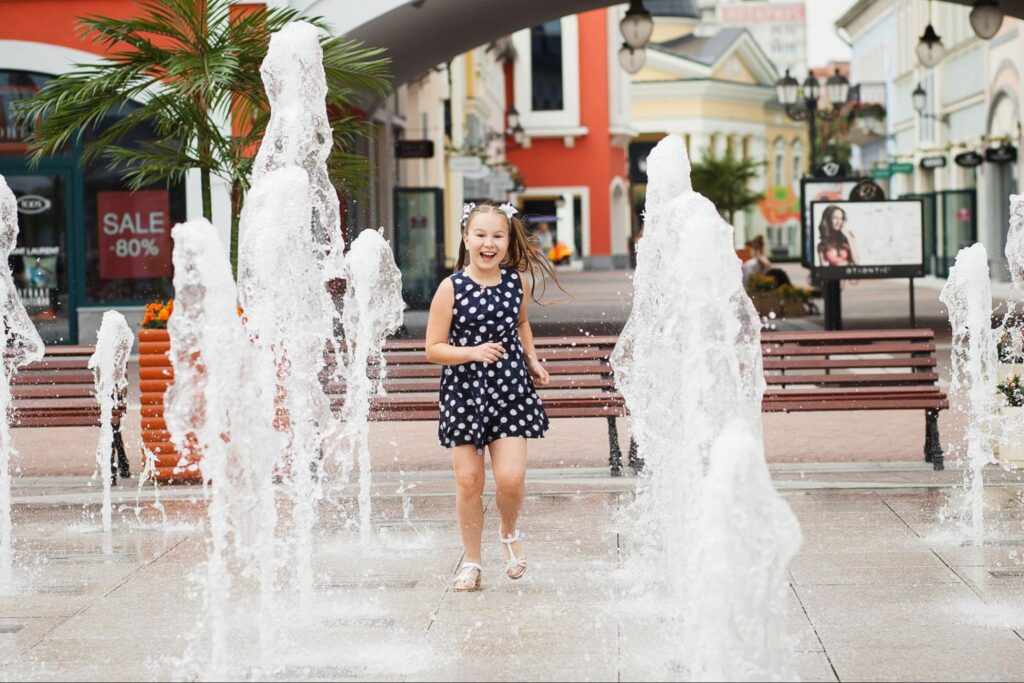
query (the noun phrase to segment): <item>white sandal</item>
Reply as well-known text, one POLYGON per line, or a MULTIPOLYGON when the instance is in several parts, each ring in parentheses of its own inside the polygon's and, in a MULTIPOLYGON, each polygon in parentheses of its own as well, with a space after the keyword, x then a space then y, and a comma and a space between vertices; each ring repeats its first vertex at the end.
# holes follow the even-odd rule
POLYGON ((518 529, 510 536, 504 537, 499 534, 500 542, 505 545, 508 554, 506 572, 507 576, 511 579, 515 580, 521 578, 524 574, 527 568, 527 563, 526 559, 515 555, 512 544, 520 541, 520 535, 518 529))
POLYGON ((472 592, 481 590, 482 567, 479 563, 464 561, 452 582, 452 590, 456 592, 472 592), (472 571, 476 571, 475 580, 472 575, 472 571))

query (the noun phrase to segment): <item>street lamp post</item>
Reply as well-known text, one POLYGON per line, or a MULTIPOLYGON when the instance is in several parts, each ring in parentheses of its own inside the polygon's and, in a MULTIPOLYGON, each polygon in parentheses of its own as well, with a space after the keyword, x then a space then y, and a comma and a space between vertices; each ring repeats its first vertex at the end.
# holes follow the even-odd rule
MULTIPOLYGON (((833 120, 839 116, 841 107, 849 97, 850 83, 836 68, 834 74, 827 79, 825 87, 831 107, 819 109, 820 85, 814 74, 809 74, 802 85, 802 103, 799 83, 790 74, 788 70, 776 84, 778 101, 784 108, 788 117, 795 121, 807 120, 810 152, 810 163, 812 171, 818 167, 817 153, 816 124, 818 118, 833 120)), ((825 327, 829 330, 841 329, 840 281, 829 279, 822 282, 825 308, 825 327)))

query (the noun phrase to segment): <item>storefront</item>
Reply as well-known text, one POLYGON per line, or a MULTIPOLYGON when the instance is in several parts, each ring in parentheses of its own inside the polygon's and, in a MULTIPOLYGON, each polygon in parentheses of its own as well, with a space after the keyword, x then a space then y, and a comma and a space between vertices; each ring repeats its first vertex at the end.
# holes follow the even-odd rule
MULTIPOLYGON (((185 187, 154 186, 132 193, 118 171, 108 169, 104 160, 86 163, 81 158, 82 144, 131 110, 130 102, 111 115, 81 141, 75 141, 66 154, 45 159, 35 166, 29 164, 25 130, 18 126, 12 114, 12 101, 33 95, 53 75, 10 69, 0 71, 0 171, 17 198, 19 229, 17 247, 8 259, 19 293, 46 344, 92 342, 102 312, 114 307, 131 313, 153 299, 172 297, 170 228, 185 217, 185 187)), ((141 126, 126 144, 138 144, 149 136, 141 126)))

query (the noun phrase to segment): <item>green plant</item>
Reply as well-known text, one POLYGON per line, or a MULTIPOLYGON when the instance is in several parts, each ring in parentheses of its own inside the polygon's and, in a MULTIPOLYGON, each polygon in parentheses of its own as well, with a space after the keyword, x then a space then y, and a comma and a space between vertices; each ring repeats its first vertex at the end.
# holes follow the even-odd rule
POLYGON ((356 142, 371 130, 370 124, 349 114, 357 95, 385 96, 388 91, 387 64, 381 49, 365 48, 355 41, 330 36, 327 25, 318 17, 305 18, 296 9, 256 5, 240 8, 231 0, 139 0, 137 14, 127 19, 90 15, 79 20, 83 34, 101 47, 106 56, 94 64, 78 64, 74 70, 49 81, 34 97, 15 102, 16 116, 30 127, 29 146, 32 164, 67 147, 73 141, 82 142, 85 132, 98 133, 83 145, 83 161, 104 159, 134 190, 154 183, 180 181, 193 169, 199 170, 203 216, 212 220, 212 176, 219 176, 231 186, 232 263, 237 251, 237 226, 255 153, 269 120, 269 107, 259 71, 272 34, 290 22, 303 18, 328 33, 321 41, 328 87, 327 104, 333 116, 334 154, 327 160, 334 182, 352 191, 368 187, 368 160, 354 152, 356 142), (154 130, 153 140, 139 145, 127 142, 142 124, 154 130), (102 131, 96 128, 112 113, 121 117, 102 131), (130 110, 123 105, 130 100, 140 105, 130 110))
POLYGON ((763 292, 774 291, 776 288, 776 282, 772 277, 755 273, 750 276, 747 288, 749 292, 763 292))
POLYGON ((1024 406, 1024 384, 1021 379, 1020 375, 1015 374, 1000 382, 997 386, 998 391, 1003 394, 1007 406, 1014 407, 1019 407, 1024 406))
POLYGON ((811 290, 790 284, 779 286, 780 296, 784 299, 790 299, 802 301, 808 301, 811 297, 811 290))
POLYGON ((735 213, 744 211, 754 206, 762 198, 762 194, 751 189, 752 184, 758 176, 759 170, 766 162, 746 159, 738 159, 729 152, 723 157, 706 156, 700 161, 693 164, 691 174, 692 188, 711 200, 723 216, 730 224, 734 223, 735 213))

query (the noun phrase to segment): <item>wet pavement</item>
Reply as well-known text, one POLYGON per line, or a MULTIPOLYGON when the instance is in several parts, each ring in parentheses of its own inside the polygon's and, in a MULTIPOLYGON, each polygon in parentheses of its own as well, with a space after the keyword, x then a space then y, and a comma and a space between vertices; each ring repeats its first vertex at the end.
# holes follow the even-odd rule
MULTIPOLYGON (((273 649, 258 646, 255 580, 234 566, 228 642, 232 677, 322 680, 678 680, 685 654, 658 643, 662 616, 647 597, 657 580, 633 575, 626 563, 631 547, 618 513, 633 500, 635 478, 610 479, 603 469, 530 469, 521 528, 530 568, 517 583, 504 578, 491 482, 487 483, 483 592, 454 594, 447 584, 461 557, 450 474, 444 472, 380 473, 374 481, 374 542, 364 547, 345 519, 353 510, 354 487, 329 486, 315 543, 316 596, 304 610, 285 586, 279 593, 273 649)), ((804 545, 790 566, 789 627, 797 672, 803 680, 1024 680, 1024 476, 994 468, 987 471, 988 541, 981 548, 963 544, 957 527, 960 471, 933 472, 914 463, 774 465, 774 482, 803 525, 804 545)), ((78 476, 16 479, 14 520, 17 567, 14 593, 0 597, 0 679, 147 680, 196 679, 207 644, 197 635, 202 619, 200 579, 205 555, 205 505, 200 487, 171 487, 158 491, 166 520, 154 505, 154 491, 122 487, 115 492, 115 528, 110 536, 101 532, 98 486, 78 476)))

